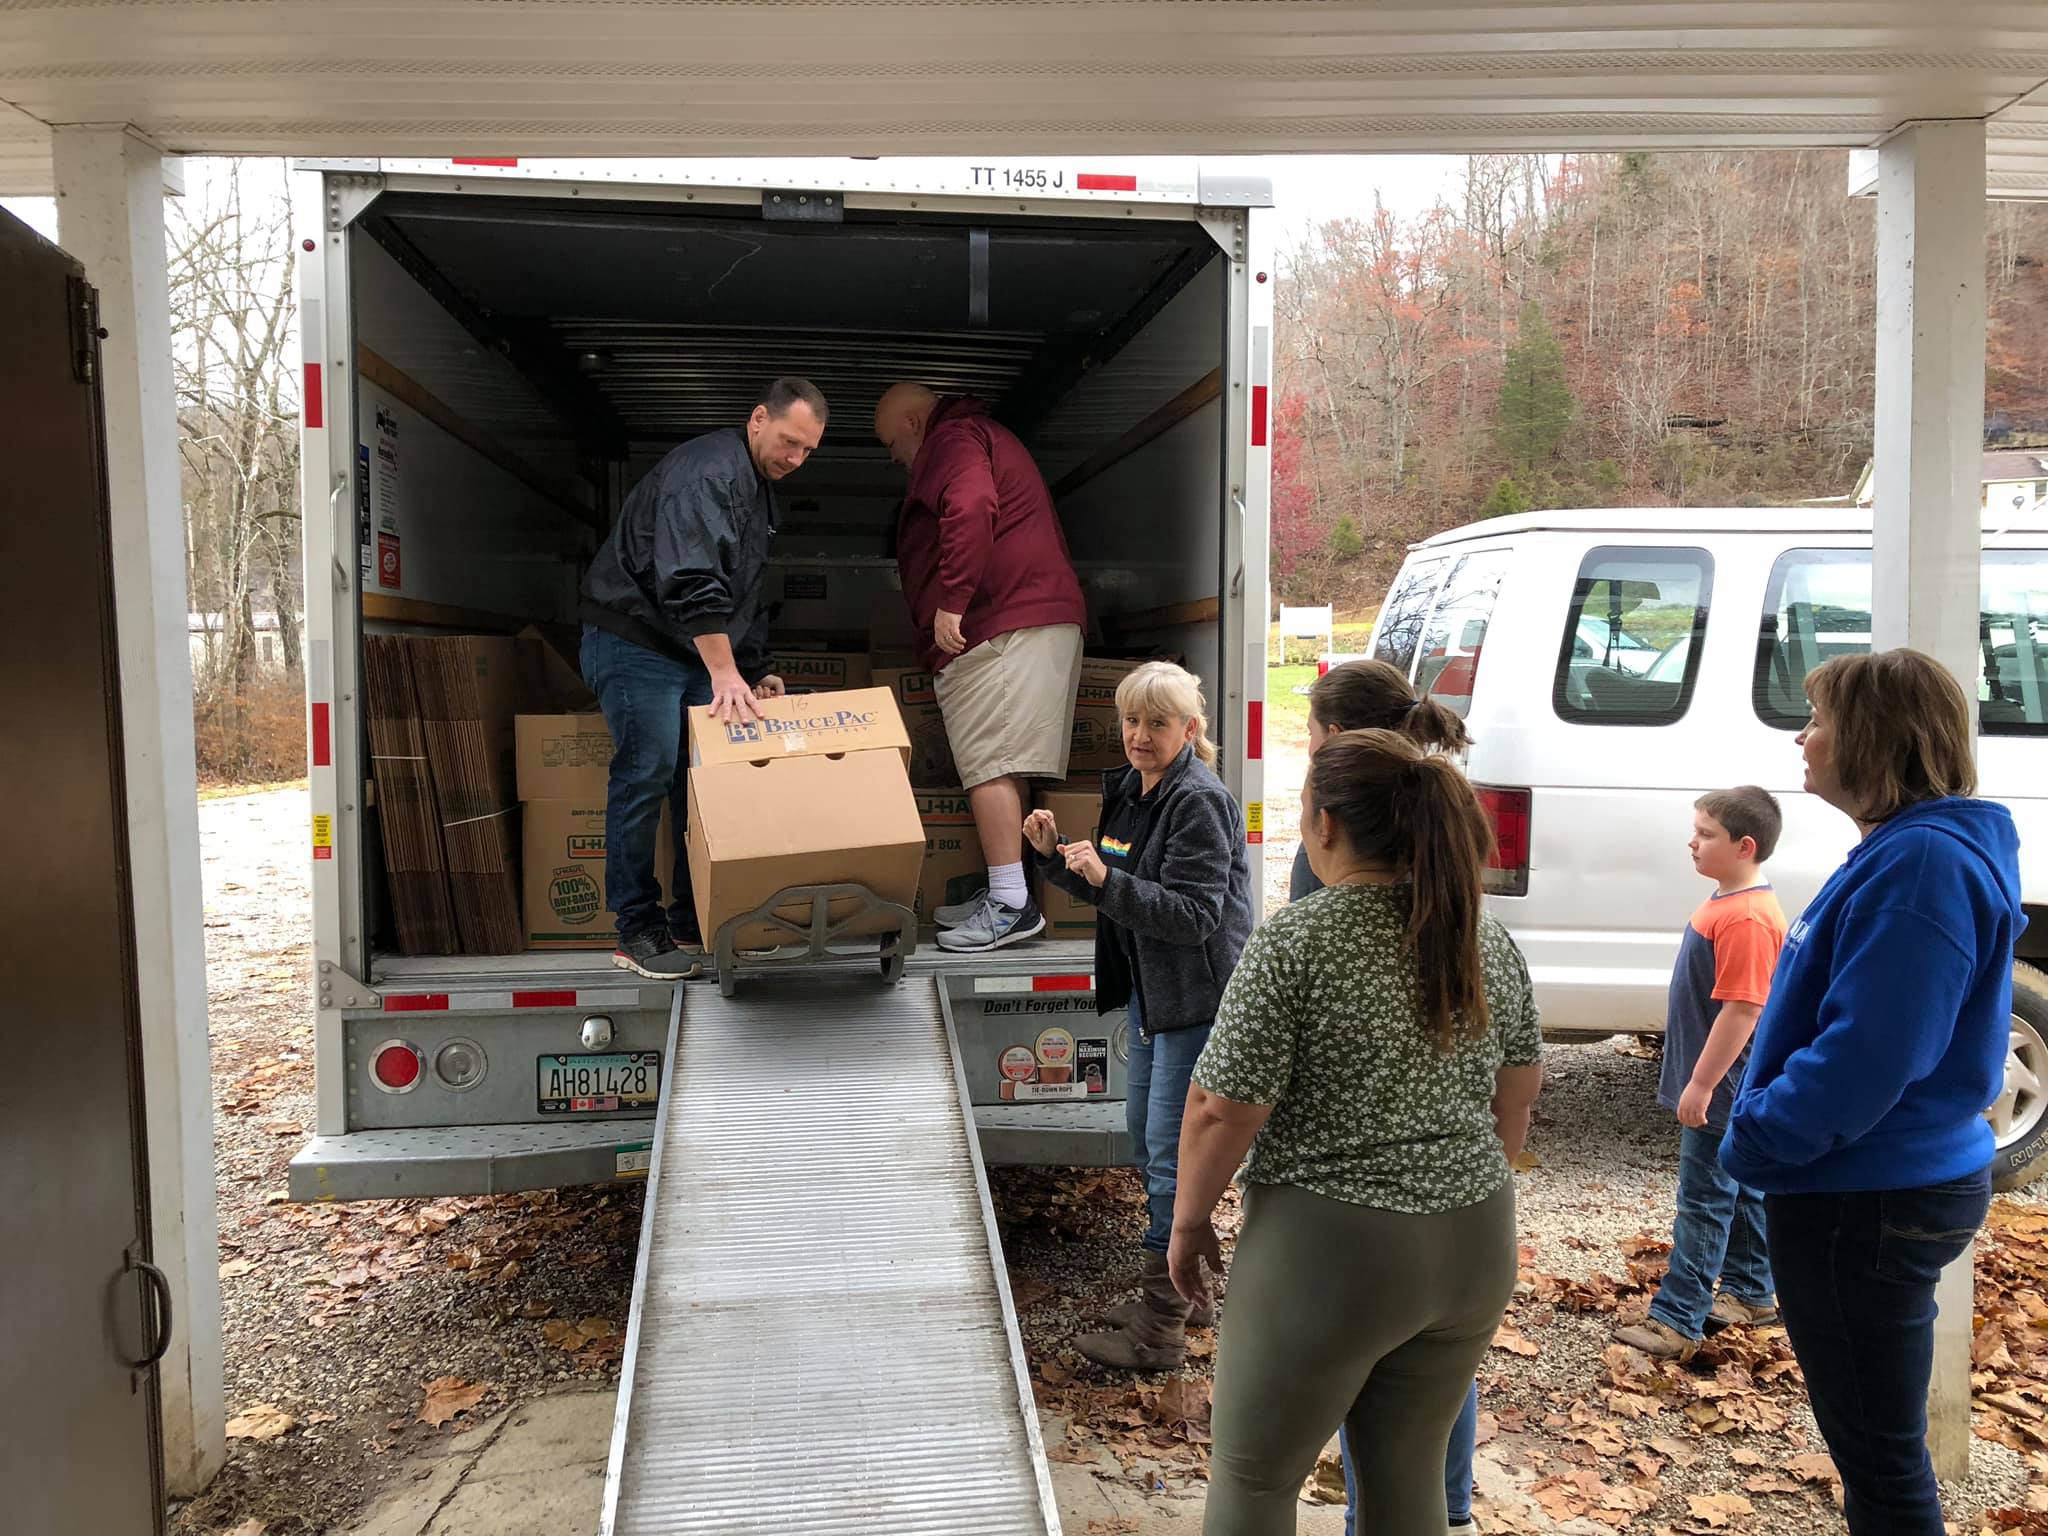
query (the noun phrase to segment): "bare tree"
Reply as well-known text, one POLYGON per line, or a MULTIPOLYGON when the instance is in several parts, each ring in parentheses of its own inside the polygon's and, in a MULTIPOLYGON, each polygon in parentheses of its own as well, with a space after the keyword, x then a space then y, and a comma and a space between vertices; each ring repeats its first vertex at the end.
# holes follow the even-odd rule
POLYGON ((250 698, 258 682, 258 609, 274 614, 281 661, 297 684, 301 603, 297 372, 290 363, 295 311, 289 208, 281 162, 230 160, 195 163, 191 193, 171 210, 167 248, 191 608, 205 617, 208 634, 195 679, 196 702, 215 729, 206 737, 229 761, 213 766, 232 772, 235 758, 249 758, 250 698))

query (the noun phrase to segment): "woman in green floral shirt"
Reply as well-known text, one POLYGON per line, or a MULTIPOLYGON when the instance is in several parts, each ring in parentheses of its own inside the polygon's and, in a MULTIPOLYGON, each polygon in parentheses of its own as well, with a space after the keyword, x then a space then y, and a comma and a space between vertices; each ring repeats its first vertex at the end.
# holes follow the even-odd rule
POLYGON ((1201 1263, 1222 1267, 1211 1211, 1248 1149, 1246 1209, 1219 1346, 1205 1536, 1258 1536, 1293 1531, 1296 1491, 1341 1422, 1360 1474, 1360 1536, 1419 1536, 1447 1528, 1442 1469, 1450 1431, 1512 1292, 1517 1266, 1510 1160, 1520 1149, 1540 1081, 1538 1020, 1525 965, 1505 929, 1483 911, 1481 880, 1491 830, 1458 766, 1387 730, 1345 732, 1315 754, 1304 795, 1304 841, 1323 890, 1286 908, 1254 933, 1229 984, 1186 1105, 1169 1264, 1174 1283, 1190 1299, 1207 1293, 1201 1263))

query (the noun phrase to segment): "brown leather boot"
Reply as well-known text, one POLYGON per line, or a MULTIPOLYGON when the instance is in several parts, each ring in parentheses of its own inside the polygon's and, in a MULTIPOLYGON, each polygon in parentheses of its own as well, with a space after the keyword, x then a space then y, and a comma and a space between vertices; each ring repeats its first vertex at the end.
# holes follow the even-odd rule
POLYGON ((1151 1371, 1178 1369, 1186 1358, 1185 1332, 1191 1308, 1175 1289, 1168 1274, 1166 1255, 1146 1251, 1140 1298, 1133 1306, 1136 1312, 1114 1331, 1084 1335, 1076 1339, 1075 1346, 1085 1357, 1100 1365, 1120 1370, 1151 1371))
MULTIPOLYGON (((1105 1311, 1102 1318, 1113 1328, 1120 1329, 1129 1327, 1149 1311, 1150 1304, 1146 1294, 1142 1290, 1139 1297, 1119 1304, 1105 1311)), ((1215 1327, 1215 1310, 1212 1302, 1191 1303, 1185 1322, 1186 1328, 1205 1329, 1215 1327)), ((1154 1256, 1147 1252, 1148 1271, 1154 1256)), ((1164 1271, 1164 1258, 1159 1256, 1160 1269, 1164 1271)), ((1169 1278, 1165 1284, 1171 1290, 1171 1283, 1169 1278)))

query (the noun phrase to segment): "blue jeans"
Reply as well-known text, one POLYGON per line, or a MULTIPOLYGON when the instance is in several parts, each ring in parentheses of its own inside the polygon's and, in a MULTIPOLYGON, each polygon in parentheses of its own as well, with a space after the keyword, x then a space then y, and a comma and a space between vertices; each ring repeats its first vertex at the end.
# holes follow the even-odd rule
POLYGON ((1926 1444, 1926 1400, 1932 1365, 1936 1281, 1942 1269, 1966 1251, 1989 1206, 1989 1168, 1942 1185, 1901 1190, 1764 1197, 1768 1234, 1779 1277, 1779 1304, 1791 1343, 1805 1375, 1811 1407, 1843 1479, 1845 1517, 1851 1536, 1940 1536, 1945 1526, 1926 1444))
POLYGON ((1765 1234, 1763 1196, 1732 1179, 1720 1166, 1719 1152, 1724 1132, 1711 1128, 1682 1127, 1678 1187, 1669 1270, 1649 1308, 1649 1316, 1691 1339, 1701 1338, 1717 1284, 1732 1297, 1753 1306, 1768 1306, 1776 1290, 1765 1234))
MULTIPOLYGON (((1478 1386, 1475 1380, 1451 1432, 1445 1460, 1445 1488, 1448 1519, 1452 1525, 1471 1521, 1474 1486, 1473 1465, 1476 1448, 1478 1404, 1478 1386)), ((1347 1430, 1340 1427, 1339 1436, 1346 1490, 1345 1534, 1354 1536, 1358 1491, 1347 1430)))
POLYGON ((1128 1009, 1129 1053, 1127 1068, 1126 1116, 1134 1164, 1143 1174, 1148 1206, 1148 1227, 1141 1246, 1161 1254, 1168 1251, 1177 1185, 1178 1144, 1194 1067, 1211 1031, 1211 1025, 1179 1029, 1148 1037, 1144 1032, 1139 1001, 1134 990, 1128 1009))
POLYGON ((685 663, 591 625, 585 625, 580 650, 583 678, 596 694, 614 745, 606 805, 606 899, 622 939, 669 925, 678 935, 695 936, 697 926, 687 856, 686 708, 711 702, 711 676, 700 663, 685 663), (674 843, 673 904, 665 917, 654 863, 663 800, 669 802, 674 843))

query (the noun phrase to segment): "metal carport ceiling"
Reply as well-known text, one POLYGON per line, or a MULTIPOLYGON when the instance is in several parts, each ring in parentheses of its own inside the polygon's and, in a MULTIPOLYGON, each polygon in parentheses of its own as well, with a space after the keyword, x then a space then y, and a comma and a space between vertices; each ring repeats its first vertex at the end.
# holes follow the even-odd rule
POLYGON ((645 155, 1199 153, 1870 145, 1909 120, 1989 117, 1994 194, 2048 194, 2048 3, 1914 0, 1617 0, 1596 4, 1309 0, 503 0, 0 0, 0 193, 49 193, 49 126, 128 122, 173 153, 436 155, 645 155))

